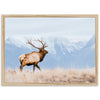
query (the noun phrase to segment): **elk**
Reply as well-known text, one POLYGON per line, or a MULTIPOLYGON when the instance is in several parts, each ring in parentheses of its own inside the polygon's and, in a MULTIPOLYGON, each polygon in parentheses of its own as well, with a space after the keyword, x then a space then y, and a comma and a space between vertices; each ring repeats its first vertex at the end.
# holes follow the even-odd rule
POLYGON ((30 39, 27 43, 34 47, 35 48, 39 50, 38 52, 34 51, 30 53, 21 55, 19 58, 21 64, 20 69, 22 71, 24 66, 26 65, 30 66, 28 65, 33 65, 33 73, 35 71, 35 67, 37 67, 40 71, 40 67, 38 65, 39 62, 43 61, 43 60, 45 56, 48 52, 49 51, 47 51, 43 48, 49 47, 46 45, 46 41, 44 44, 43 41, 38 39, 39 40, 35 40, 35 41, 39 41, 42 45, 42 47, 38 48, 40 47, 37 47, 33 44, 32 43, 30 39))

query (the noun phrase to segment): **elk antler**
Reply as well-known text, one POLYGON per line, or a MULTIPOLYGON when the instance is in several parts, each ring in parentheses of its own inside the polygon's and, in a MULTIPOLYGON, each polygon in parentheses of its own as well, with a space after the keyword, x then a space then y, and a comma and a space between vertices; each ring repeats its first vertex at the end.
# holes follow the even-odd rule
POLYGON ((44 48, 48 47, 46 44, 46 42, 44 42, 44 48))
POLYGON ((41 49, 32 44, 31 40, 30 40, 26 43, 32 45, 34 48, 41 49))
POLYGON ((44 44, 43 41, 38 39, 39 40, 35 40, 35 41, 39 41, 42 45, 41 49, 42 48, 45 48, 49 46, 46 45, 46 41, 44 44))

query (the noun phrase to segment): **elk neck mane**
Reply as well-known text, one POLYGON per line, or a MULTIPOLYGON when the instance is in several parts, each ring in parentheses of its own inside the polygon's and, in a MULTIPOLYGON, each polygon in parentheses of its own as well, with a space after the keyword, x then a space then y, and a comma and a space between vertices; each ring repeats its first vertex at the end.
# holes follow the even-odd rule
POLYGON ((40 56, 40 60, 41 62, 44 58, 46 54, 44 52, 40 51, 39 50, 40 56))

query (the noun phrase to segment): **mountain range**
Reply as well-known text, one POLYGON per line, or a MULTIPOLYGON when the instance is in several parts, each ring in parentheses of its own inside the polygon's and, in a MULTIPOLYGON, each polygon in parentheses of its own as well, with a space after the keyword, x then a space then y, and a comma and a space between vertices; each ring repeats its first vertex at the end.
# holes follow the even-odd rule
MULTIPOLYGON (((90 68, 95 67, 95 36, 93 36, 90 40, 86 42, 80 41, 76 42, 72 42, 65 38, 63 39, 56 39, 58 38, 53 39, 53 46, 49 46, 51 42, 51 40, 50 39, 48 47, 47 49, 49 52, 45 57, 43 61, 44 62, 39 63, 39 66, 44 69, 53 69, 57 67, 61 67, 66 69, 69 68, 80 68, 78 69, 88 68, 88 67, 90 68)), ((16 45, 15 41, 14 43, 10 38, 7 38, 5 44, 5 66, 6 68, 10 68, 14 69, 15 68, 19 68, 20 64, 19 60, 19 56, 22 54, 26 54, 31 52, 34 51, 38 51, 38 50, 32 47, 28 48, 26 45, 26 47, 21 45, 21 46, 16 45)), ((25 65, 25 68, 30 69, 32 68, 32 66, 28 66, 26 67, 25 65)))

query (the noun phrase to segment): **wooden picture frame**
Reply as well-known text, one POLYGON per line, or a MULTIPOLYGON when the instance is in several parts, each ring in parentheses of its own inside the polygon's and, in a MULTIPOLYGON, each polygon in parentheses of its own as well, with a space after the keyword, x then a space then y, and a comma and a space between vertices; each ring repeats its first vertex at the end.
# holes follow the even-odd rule
POLYGON ((56 85, 60 85, 75 86, 91 86, 98 85, 98 15, 93 14, 89 14, 85 15, 86 14, 81 15, 75 14, 76 15, 62 14, 50 15, 52 14, 48 15, 29 15, 25 14, 27 15, 2 15, 2 78, 1 82, 2 80, 2 85, 5 86, 37 86, 37 85, 41 86, 56 85), (35 83, 25 82, 27 83, 23 82, 5 82, 5 36, 6 36, 5 32, 6 32, 5 28, 6 18, 14 18, 12 19, 17 18, 45 18, 43 19, 48 18, 63 18, 61 19, 66 18, 73 18, 71 19, 76 18, 94 18, 95 20, 95 69, 94 67, 95 71, 95 82, 91 83, 85 82, 87 83, 82 82, 84 83, 80 82, 80 83, 77 82, 73 83, 75 82, 70 83, 72 82, 67 83, 69 82, 53 82, 55 83, 50 82, 44 83, 46 82, 42 83, 35 83))

